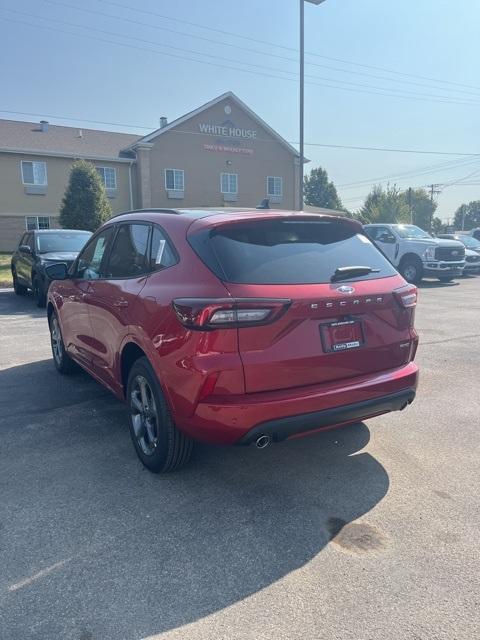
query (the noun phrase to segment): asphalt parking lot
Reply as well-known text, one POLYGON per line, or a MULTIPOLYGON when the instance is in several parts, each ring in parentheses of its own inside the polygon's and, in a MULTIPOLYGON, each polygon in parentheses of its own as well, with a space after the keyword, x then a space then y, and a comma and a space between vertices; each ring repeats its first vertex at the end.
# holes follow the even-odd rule
POLYGON ((146 638, 205 639, 239 639, 471 640, 479 635, 480 492, 479 481, 480 278, 469 278, 447 286, 434 282, 422 286, 416 322, 421 341, 417 360, 422 368, 418 400, 404 412, 375 418, 363 424, 269 447, 265 450, 198 446, 189 467, 169 476, 153 476, 141 466, 130 443, 124 407, 82 372, 70 378, 59 377, 52 366, 45 314, 28 298, 19 298, 9 291, 0 291, 0 640, 138 640, 146 638))

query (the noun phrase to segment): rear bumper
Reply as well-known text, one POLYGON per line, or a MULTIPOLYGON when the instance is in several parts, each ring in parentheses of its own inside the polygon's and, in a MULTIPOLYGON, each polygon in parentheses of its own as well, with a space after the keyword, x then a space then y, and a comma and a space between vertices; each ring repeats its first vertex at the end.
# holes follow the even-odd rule
POLYGON ((273 439, 280 440, 296 434, 336 426, 401 409, 414 400, 418 377, 418 367, 412 362, 402 367, 379 373, 338 382, 293 389, 236 396, 212 397, 198 405, 194 415, 177 421, 180 428, 193 438, 202 441, 221 444, 247 444, 263 434, 271 435, 273 439))
POLYGON ((335 408, 264 422, 251 429, 239 442, 239 444, 249 444, 257 440, 261 435, 269 435, 273 441, 280 441, 297 434, 315 431, 358 421, 378 415, 403 409, 415 399, 415 389, 407 389, 402 391, 377 398, 335 408))

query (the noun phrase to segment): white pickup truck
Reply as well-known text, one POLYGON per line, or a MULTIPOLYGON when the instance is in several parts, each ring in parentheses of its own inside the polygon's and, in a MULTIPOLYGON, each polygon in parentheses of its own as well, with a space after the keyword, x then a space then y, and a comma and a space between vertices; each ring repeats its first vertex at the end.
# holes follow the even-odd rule
POLYGON ((444 283, 462 275, 465 264, 465 247, 458 241, 435 238, 415 225, 405 224, 379 224, 364 224, 365 233, 371 239, 393 264, 408 282, 417 283, 424 277, 435 277, 444 283))

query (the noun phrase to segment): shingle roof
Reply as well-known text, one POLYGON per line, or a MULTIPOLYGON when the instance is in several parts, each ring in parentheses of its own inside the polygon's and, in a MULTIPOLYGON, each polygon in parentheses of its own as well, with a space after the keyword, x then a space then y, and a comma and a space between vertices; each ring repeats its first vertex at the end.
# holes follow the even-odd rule
POLYGON ((5 120, 0 120, 0 151, 9 151, 32 152, 63 155, 75 157, 112 159, 119 158, 122 151, 142 137, 136 135, 73 127, 48 125, 48 131, 42 131, 40 123, 5 120))

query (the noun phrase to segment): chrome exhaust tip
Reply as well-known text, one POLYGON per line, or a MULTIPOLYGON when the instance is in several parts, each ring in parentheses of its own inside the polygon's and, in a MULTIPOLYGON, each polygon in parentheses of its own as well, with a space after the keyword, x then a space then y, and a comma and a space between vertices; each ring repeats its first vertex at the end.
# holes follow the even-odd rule
POLYGON ((265 448, 271 444, 271 436, 267 435, 261 435, 263 436, 259 436, 255 442, 255 446, 259 449, 261 449, 265 448))

